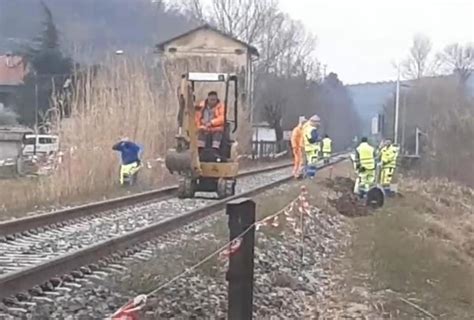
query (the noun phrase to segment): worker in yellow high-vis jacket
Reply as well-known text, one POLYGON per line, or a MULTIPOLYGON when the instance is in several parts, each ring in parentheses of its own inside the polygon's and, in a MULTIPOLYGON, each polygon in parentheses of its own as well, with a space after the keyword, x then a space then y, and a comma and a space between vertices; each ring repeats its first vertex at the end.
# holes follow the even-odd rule
POLYGON ((370 145, 367 138, 363 137, 358 147, 356 148, 355 159, 359 182, 359 188, 358 192, 362 195, 368 192, 368 191, 375 183, 376 159, 376 152, 375 148, 370 145))
POLYGON ((396 147, 392 144, 391 140, 386 140, 383 147, 381 148, 380 153, 381 169, 380 182, 385 189, 389 189, 392 181, 397 162, 398 151, 396 147))
POLYGON ((328 135, 329 134, 325 134, 324 138, 322 140, 322 153, 323 159, 325 164, 329 163, 329 160, 331 156, 332 150, 332 141, 328 135))

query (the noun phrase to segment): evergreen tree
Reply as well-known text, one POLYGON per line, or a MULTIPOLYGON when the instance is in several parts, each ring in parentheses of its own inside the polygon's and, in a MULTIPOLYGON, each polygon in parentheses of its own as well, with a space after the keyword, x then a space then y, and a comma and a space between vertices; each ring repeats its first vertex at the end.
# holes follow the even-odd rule
POLYGON ((23 101, 18 112, 21 118, 21 122, 30 125, 35 123, 36 113, 41 114, 46 112, 50 107, 50 99, 53 92, 53 87, 57 89, 62 88, 64 81, 69 77, 72 72, 72 60, 64 56, 61 50, 59 32, 56 26, 52 12, 42 0, 41 5, 43 13, 43 19, 41 31, 33 40, 33 44, 27 49, 25 55, 32 68, 32 70, 25 80, 24 90, 22 95, 23 101), (35 109, 38 105, 38 110, 35 109))
POLYGON ((51 11, 45 3, 41 0, 41 5, 43 10, 44 20, 42 24, 42 29, 39 35, 35 38, 33 47, 29 49, 28 55, 31 63, 34 69, 38 75, 59 75, 70 74, 72 67, 71 59, 63 56, 60 48, 59 37, 59 33, 55 24, 51 11))

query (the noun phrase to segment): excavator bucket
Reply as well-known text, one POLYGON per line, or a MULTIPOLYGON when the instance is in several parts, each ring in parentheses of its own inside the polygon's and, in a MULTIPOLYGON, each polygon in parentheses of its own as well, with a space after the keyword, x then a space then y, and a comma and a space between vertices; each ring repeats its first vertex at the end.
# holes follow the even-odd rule
POLYGON ((191 172, 193 172, 192 158, 192 154, 190 150, 184 150, 179 152, 174 149, 170 149, 167 153, 165 159, 165 166, 172 174, 176 172, 180 174, 191 172))

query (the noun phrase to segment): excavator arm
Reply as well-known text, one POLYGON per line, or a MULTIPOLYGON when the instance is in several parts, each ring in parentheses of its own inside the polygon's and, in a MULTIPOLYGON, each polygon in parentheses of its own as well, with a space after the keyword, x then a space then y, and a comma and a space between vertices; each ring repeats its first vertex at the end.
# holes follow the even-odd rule
POLYGON ((177 144, 175 149, 170 149, 167 154, 165 160, 165 164, 167 168, 171 173, 178 172, 179 174, 194 177, 198 177, 201 173, 197 144, 197 130, 195 122, 195 108, 193 98, 193 92, 189 81, 184 76, 178 89, 178 114, 177 116, 178 132, 176 136, 176 142, 177 144))

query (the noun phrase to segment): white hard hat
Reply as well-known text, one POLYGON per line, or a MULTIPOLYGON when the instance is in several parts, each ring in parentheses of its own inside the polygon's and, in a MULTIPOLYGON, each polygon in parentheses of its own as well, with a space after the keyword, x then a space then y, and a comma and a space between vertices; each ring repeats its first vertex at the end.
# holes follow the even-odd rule
POLYGON ((315 122, 320 122, 320 119, 318 115, 314 115, 308 120, 315 122))

